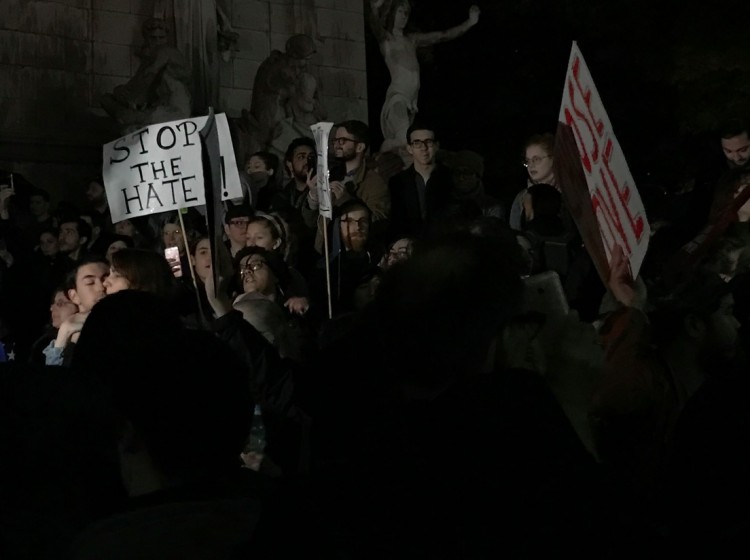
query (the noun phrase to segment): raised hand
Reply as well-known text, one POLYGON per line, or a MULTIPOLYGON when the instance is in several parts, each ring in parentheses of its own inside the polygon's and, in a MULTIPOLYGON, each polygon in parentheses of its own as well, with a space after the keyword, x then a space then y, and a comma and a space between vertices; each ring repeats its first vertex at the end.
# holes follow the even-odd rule
POLYGON ((303 315, 308 311, 310 305, 308 298, 295 296, 289 298, 285 301, 284 306, 291 312, 296 314, 303 315))
POLYGON ((229 298, 226 294, 225 285, 225 280, 221 277, 219 278, 220 288, 218 296, 216 295, 212 269, 204 281, 204 285, 208 301, 217 317, 220 317, 227 314, 232 308, 232 304, 229 298))
POLYGON ((614 296, 619 302, 628 307, 634 306, 637 295, 635 288, 635 284, 631 273, 629 261, 620 246, 616 245, 613 250, 612 257, 610 264, 610 272, 608 284, 610 290, 614 296))
POLYGON ((480 8, 476 5, 472 5, 470 8, 468 22, 470 26, 477 25, 480 13, 480 8))
POLYGON ((55 346, 59 348, 65 348, 69 342, 77 342, 80 333, 90 312, 78 312, 71 316, 63 322, 58 330, 58 334, 56 339, 55 346))
POLYGON ((334 181, 330 183, 331 196, 334 202, 339 200, 344 194, 346 190, 344 184, 338 181, 334 181))
POLYGON ((2 218, 7 219, 8 215, 9 207, 9 201, 11 197, 15 194, 15 190, 10 185, 6 184, 2 184, 0 187, 0 214, 2 214, 2 218))

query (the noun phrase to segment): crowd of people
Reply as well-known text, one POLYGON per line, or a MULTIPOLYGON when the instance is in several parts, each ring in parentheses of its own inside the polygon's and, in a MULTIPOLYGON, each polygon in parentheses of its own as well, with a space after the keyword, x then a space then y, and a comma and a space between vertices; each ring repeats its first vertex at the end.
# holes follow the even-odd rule
POLYGON ((329 558, 489 558, 504 554, 523 559, 563 553, 610 558, 703 551, 719 554, 738 545, 750 520, 739 506, 750 493, 744 439, 750 432, 745 323, 750 312, 750 134, 745 123, 732 123, 716 136, 727 163, 716 177, 686 177, 678 192, 660 200, 644 195, 653 238, 639 275, 633 279, 623 248, 613 246, 608 279, 601 279, 581 240, 555 173, 553 134, 533 134, 522 147, 527 176, 508 206, 484 187, 484 157, 470 150, 445 151, 433 124, 418 118, 405 134, 409 164, 371 151, 368 124, 354 119, 335 124, 330 135, 332 220, 319 216, 315 142, 306 136, 291 141, 283 161, 270 152, 247 153, 242 163, 243 198, 225 202, 221 244, 200 207, 112 222, 101 176, 87 183, 85 209, 61 202, 53 209, 50 194, 16 177, 0 185, 0 455, 1 545, 17 558, 287 558, 304 554, 329 558), (584 445, 544 375, 521 359, 534 340, 509 335, 517 325, 545 322, 545 309, 527 308, 528 282, 543 275, 559 286, 564 306, 599 332, 604 362, 587 410, 594 450, 584 445), (251 424, 263 421, 265 448, 248 448, 251 424))

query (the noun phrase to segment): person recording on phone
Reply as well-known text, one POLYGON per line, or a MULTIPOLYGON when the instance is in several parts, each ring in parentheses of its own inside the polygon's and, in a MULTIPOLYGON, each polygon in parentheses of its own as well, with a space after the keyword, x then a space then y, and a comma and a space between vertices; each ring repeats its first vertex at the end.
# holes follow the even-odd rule
POLYGON ((289 143, 284 160, 284 168, 290 180, 271 197, 269 203, 263 210, 268 213, 277 213, 290 228, 290 242, 288 260, 303 274, 314 268, 318 256, 313 247, 317 225, 318 209, 309 205, 310 185, 315 186, 314 180, 316 167, 316 146, 314 140, 308 137, 297 137, 289 143))

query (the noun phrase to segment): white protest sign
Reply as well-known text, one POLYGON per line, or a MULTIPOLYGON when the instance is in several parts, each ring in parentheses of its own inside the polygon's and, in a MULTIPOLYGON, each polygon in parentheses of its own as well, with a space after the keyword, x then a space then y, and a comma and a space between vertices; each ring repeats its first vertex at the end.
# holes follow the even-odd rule
MULTIPOLYGON (((124 219, 205 204, 205 191, 200 136, 199 132, 207 122, 207 117, 196 117, 188 119, 150 125, 103 146, 103 177, 112 219, 115 223, 124 219)), ((222 166, 222 184, 216 188, 222 188, 222 200, 242 198, 242 191, 226 114, 215 114, 222 166)))
POLYGON ((332 219, 332 208, 329 177, 328 160, 328 140, 330 132, 333 126, 333 122, 319 122, 310 126, 313 133, 316 145, 317 159, 317 167, 316 171, 317 181, 317 190, 319 209, 319 214, 329 219, 332 219))
POLYGON ((574 41, 571 51, 559 117, 560 122, 571 127, 581 160, 594 212, 609 263, 615 245, 620 245, 628 258, 633 278, 637 276, 647 250, 650 232, 645 210, 621 148, 580 50, 574 41))

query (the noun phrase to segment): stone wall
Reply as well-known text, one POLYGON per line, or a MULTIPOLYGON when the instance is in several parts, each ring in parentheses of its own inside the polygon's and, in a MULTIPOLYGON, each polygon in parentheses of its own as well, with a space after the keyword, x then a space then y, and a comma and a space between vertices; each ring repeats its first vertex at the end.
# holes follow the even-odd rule
MULTIPOLYGON (((120 135, 115 124, 99 105, 99 96, 128 81, 141 63, 136 54, 142 43, 141 24, 154 13, 154 0, 4 0, 0 29, 0 169, 21 173, 33 183, 50 191, 55 198, 79 199, 87 178, 99 171, 102 144, 120 135)), ((294 33, 306 33, 313 37, 319 49, 311 61, 311 72, 318 78, 319 94, 331 121, 355 118, 367 121, 367 104, 363 0, 224 0, 223 4, 235 30, 239 35, 238 50, 231 61, 221 63, 219 105, 216 109, 236 118, 250 105, 254 78, 259 65, 273 49, 283 50, 286 39, 294 33)))

